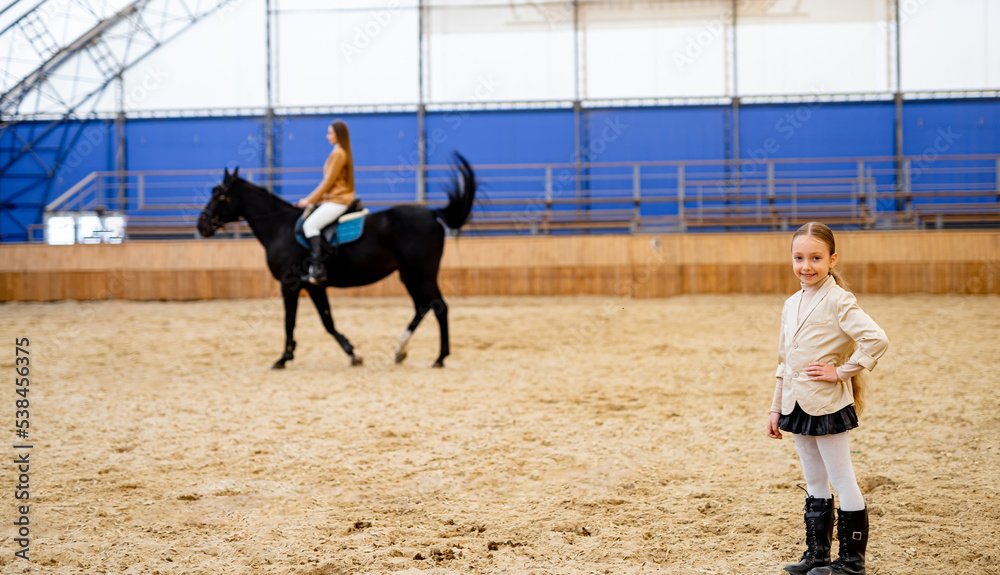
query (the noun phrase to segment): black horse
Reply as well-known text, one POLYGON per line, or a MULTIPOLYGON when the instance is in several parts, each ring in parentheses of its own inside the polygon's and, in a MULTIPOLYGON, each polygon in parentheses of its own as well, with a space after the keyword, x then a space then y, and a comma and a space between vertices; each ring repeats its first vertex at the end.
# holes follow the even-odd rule
POLYGON ((286 341, 283 355, 272 367, 278 370, 294 357, 295 342, 293 336, 300 290, 305 288, 316 307, 325 327, 350 357, 352 365, 360 365, 363 361, 347 338, 335 329, 325 288, 329 286, 350 287, 372 284, 397 270, 415 305, 416 315, 400 337, 395 350, 396 364, 405 360, 407 342, 427 312, 433 310, 440 327, 440 353, 433 367, 442 367, 449 350, 447 309, 437 282, 445 235, 443 224, 456 231, 464 224, 472 208, 476 187, 474 172, 466 160, 456 153, 459 176, 447 191, 449 202, 444 208, 430 209, 417 205, 399 205, 367 216, 362 237, 331 252, 325 262, 329 276, 324 284, 316 285, 300 280, 309 264, 309 252, 296 241, 294 227, 303 210, 290 204, 274 194, 239 177, 238 168, 231 174, 225 169, 223 183, 214 187, 212 196, 200 216, 197 226, 201 236, 211 236, 227 222, 245 219, 266 251, 267 264, 273 276, 280 282, 284 302, 286 341))

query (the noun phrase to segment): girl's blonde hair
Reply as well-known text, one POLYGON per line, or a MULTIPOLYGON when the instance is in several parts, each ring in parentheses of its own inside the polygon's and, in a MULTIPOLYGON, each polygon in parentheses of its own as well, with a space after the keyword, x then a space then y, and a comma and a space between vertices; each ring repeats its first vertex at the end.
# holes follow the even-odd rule
MULTIPOLYGON (((831 256, 836 253, 836 246, 833 231, 826 225, 819 222, 810 222, 800 227, 793 235, 792 241, 801 236, 812 237, 826 244, 831 256)), ((865 392, 868 386, 868 370, 863 370, 851 378, 851 383, 854 400, 855 412, 859 415, 863 412, 865 404, 865 392)), ((845 290, 850 291, 849 285, 838 270, 831 266, 829 272, 839 286, 845 290)))

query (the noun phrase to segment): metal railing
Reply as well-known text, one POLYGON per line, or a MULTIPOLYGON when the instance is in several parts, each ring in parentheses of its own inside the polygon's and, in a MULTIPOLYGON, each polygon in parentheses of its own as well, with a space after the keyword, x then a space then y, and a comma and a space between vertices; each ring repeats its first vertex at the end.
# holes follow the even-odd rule
MULTIPOLYGON (((820 220, 845 229, 910 229, 956 225, 994 227, 1000 224, 1000 155, 927 156, 883 157, 760 159, 736 161, 681 161, 526 164, 484 164, 474 166, 479 184, 476 206, 464 232, 506 234, 595 233, 601 231, 626 232, 682 232, 692 230, 786 230, 807 221, 820 220)), ((126 214, 129 237, 195 237, 195 221, 222 176, 221 170, 148 170, 92 173, 45 207, 47 213, 82 212, 98 209, 126 214)), ((451 165, 426 166, 365 166, 356 168, 356 188, 365 205, 374 211, 400 203, 442 204, 447 200, 443 190, 453 176, 451 165)), ((292 202, 310 192, 321 177, 321 167, 275 169, 241 169, 240 174, 292 202)), ((247 232, 245 225, 228 227, 234 236, 247 232)))

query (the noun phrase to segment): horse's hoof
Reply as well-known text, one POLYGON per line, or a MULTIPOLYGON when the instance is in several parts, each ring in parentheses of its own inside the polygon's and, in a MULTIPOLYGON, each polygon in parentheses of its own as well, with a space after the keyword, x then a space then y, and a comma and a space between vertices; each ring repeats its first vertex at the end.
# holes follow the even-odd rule
POLYGON ((272 365, 271 369, 273 370, 284 369, 285 365, 284 361, 279 361, 272 365))
POLYGON ((435 362, 432 367, 435 368, 443 368, 444 366, 443 360, 439 360, 435 362))
POLYGON ((353 367, 362 366, 363 364, 363 358, 359 356, 353 355, 351 357, 351 366, 353 367))
POLYGON ((406 358, 408 353, 404 352, 400 352, 402 353, 397 353, 395 357, 395 362, 397 365, 402 363, 406 358))

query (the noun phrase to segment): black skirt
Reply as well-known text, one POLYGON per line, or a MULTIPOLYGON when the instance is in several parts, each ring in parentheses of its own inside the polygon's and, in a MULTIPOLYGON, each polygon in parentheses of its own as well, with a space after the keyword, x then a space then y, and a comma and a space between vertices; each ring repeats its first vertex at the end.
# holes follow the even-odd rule
POLYGON ((781 415, 778 424, 780 429, 789 433, 812 436, 830 435, 844 432, 858 427, 858 419, 853 405, 849 405, 836 412, 821 416, 812 416, 803 411, 796 402, 793 412, 787 415, 781 415))

